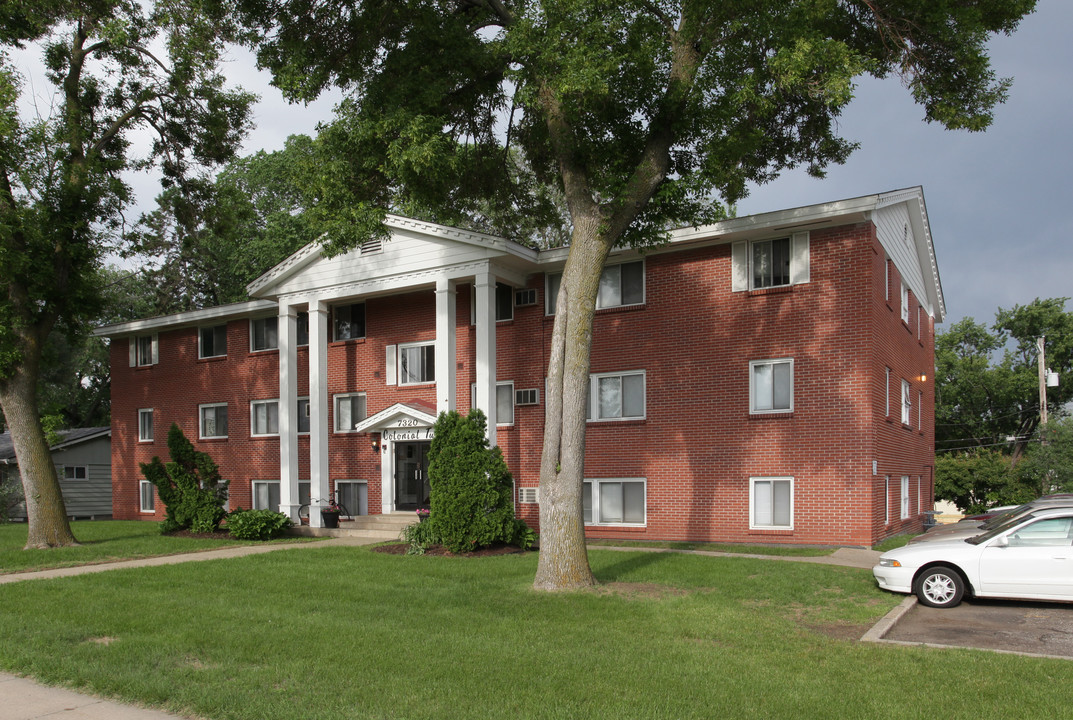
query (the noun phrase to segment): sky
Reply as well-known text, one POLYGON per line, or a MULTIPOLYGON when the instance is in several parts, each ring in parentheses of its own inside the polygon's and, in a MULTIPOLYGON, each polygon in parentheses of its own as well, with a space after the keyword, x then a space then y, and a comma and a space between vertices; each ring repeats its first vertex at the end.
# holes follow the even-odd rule
MULTIPOLYGON (((789 172, 767 185, 752 188, 749 196, 738 204, 738 215, 766 212, 921 185, 924 192, 947 310, 944 328, 967 316, 990 325, 997 310, 1043 298, 1073 296, 1073 195, 1070 178, 1073 155, 1073 44, 1067 40, 1073 29, 1073 3, 1068 0, 1040 0, 1036 12, 1025 19, 1013 36, 998 36, 990 42, 992 63, 997 75, 1014 79, 1007 102, 996 109, 992 127, 983 133, 953 132, 923 121, 923 109, 915 104, 898 79, 862 80, 840 123, 843 136, 861 144, 845 165, 829 167, 826 179, 813 179, 802 171, 789 172)), ((340 94, 328 94, 309 106, 288 104, 269 83, 268 73, 257 71, 250 53, 236 48, 226 71, 231 81, 261 95, 254 117, 256 126, 243 146, 243 154, 281 149, 289 134, 314 134, 318 122, 329 119, 340 94)), ((142 209, 150 209, 155 192, 151 178, 132 179, 142 209)))

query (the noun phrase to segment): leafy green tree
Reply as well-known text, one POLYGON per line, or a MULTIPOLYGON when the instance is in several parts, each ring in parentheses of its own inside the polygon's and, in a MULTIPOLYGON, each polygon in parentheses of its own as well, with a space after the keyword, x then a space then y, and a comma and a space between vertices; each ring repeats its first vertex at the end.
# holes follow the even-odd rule
POLYGON ((1056 420, 1050 420, 1045 427, 1041 428, 1038 441, 1030 445, 1023 460, 1017 464, 1016 470, 1019 481, 1024 485, 1033 489, 1035 496, 1055 492, 1073 492, 1073 418, 1066 417, 1056 420))
POLYGON ((978 448, 1008 446, 1008 438, 1014 438, 1011 449, 1015 462, 1036 438, 1035 434, 1040 420, 1037 338, 1045 336, 1046 364, 1059 374, 1059 387, 1047 389, 1049 406, 1058 417, 1064 412, 1063 406, 1073 399, 1073 313, 1064 309, 1068 298, 1035 299, 1034 302, 999 310, 990 329, 968 317, 936 336, 936 449, 941 453, 978 448))
POLYGON ((46 1, 6 3, 0 16, 5 22, 0 33, 0 283, 0 406, 12 434, 25 489, 29 527, 27 547, 51 547, 75 543, 41 425, 37 393, 46 343, 54 330, 76 338, 100 308, 101 294, 96 272, 105 251, 119 241, 129 190, 121 178, 122 172, 158 166, 166 185, 182 187, 202 166, 229 159, 247 125, 251 95, 227 89, 217 66, 227 27, 203 14, 196 0, 160 0, 154 4, 108 0, 90 3, 62 3, 46 1), (41 49, 49 81, 56 91, 52 115, 24 122, 18 111, 22 82, 3 51, 30 42, 41 49), (147 130, 154 138, 148 154, 136 157, 131 147, 131 134, 147 130))
POLYGON ((434 428, 434 437, 429 452, 429 468, 431 513, 429 521, 444 545, 454 553, 467 552, 498 543, 508 543, 514 540, 516 531, 513 502, 513 479, 499 448, 490 448, 486 435, 486 417, 480 410, 473 410, 465 417, 455 411, 440 413, 434 428))
POLYGON ((227 498, 228 481, 221 479, 217 465, 207 453, 195 450, 192 444, 176 424, 172 424, 169 430, 167 442, 171 461, 165 464, 157 456, 149 463, 140 463, 143 476, 155 486, 162 503, 166 506, 166 518, 161 528, 164 533, 187 529, 200 533, 215 532, 228 513, 224 508, 227 498))
POLYGON ((302 178, 309 174, 313 160, 312 140, 307 136, 291 136, 282 150, 270 153, 262 151, 232 161, 211 181, 193 187, 169 189, 157 198, 157 209, 144 218, 128 253, 151 268, 145 275, 156 296, 156 307, 164 314, 247 300, 246 285, 300 248, 316 240, 317 235, 306 215, 302 178))
POLYGON ((1009 455, 993 448, 970 451, 944 454, 936 456, 936 497, 953 502, 959 509, 968 514, 980 512, 990 507, 1002 505, 1018 505, 1039 496, 1036 486, 1012 470, 1009 455))
POLYGON ((513 231, 560 225, 571 246, 560 286, 549 357, 541 480, 541 552, 534 586, 550 590, 593 584, 584 542, 582 492, 591 338, 599 276, 613 246, 659 244, 672 226, 705 223, 725 216, 724 206, 745 195, 747 183, 768 181, 797 165, 820 177, 829 163, 845 161, 855 145, 838 136, 837 120, 859 75, 899 75, 930 121, 978 131, 989 125, 993 107, 1005 98, 1008 82, 995 79, 985 48, 990 33, 1011 32, 1035 0, 831 0, 702 2, 698 0, 430 0, 309 3, 305 0, 218 0, 233 6, 276 84, 292 99, 311 99, 332 83, 351 91, 336 120, 318 139, 320 167, 311 188, 318 201, 311 210, 331 254, 383 233, 385 209, 457 224, 464 219, 515 238, 513 231), (569 217, 563 218, 548 195, 530 190, 550 186, 563 198, 569 217))

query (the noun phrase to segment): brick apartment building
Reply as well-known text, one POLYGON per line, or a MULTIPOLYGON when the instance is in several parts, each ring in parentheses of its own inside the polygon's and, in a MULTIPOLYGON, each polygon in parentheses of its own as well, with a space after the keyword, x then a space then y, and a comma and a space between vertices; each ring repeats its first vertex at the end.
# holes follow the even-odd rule
MULTIPOLYGON (((674 232, 668 245, 642 253, 614 251, 602 276, 593 340, 586 466, 585 522, 591 537, 867 546, 891 535, 919 528, 933 504, 933 337, 945 311, 922 189, 914 188, 745 217, 674 232)), ((536 251, 505 239, 393 216, 386 221, 391 238, 327 260, 314 245, 299 251, 250 285, 253 301, 102 327, 96 332, 111 339, 114 517, 160 519, 163 510, 137 464, 167 454, 166 434, 173 422, 215 459, 230 482, 230 507, 275 507, 294 516, 312 497, 311 523, 319 525, 318 503, 335 491, 354 515, 412 510, 428 501, 427 448, 438 411, 479 407, 488 415, 490 440, 501 448, 515 479, 518 515, 536 526, 546 367, 556 291, 566 249, 536 251)))

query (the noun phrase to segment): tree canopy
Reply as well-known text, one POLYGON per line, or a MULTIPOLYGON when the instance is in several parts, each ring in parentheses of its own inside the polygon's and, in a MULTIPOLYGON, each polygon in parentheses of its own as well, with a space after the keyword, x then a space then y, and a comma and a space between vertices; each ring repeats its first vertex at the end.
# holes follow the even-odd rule
POLYGON ((381 221, 388 210, 448 223, 474 224, 519 240, 566 234, 570 248, 559 291, 549 358, 544 446, 541 463, 541 552, 537 588, 577 587, 593 583, 584 549, 581 501, 590 341, 599 275, 612 246, 659 244, 672 226, 701 224, 721 218, 750 182, 761 183, 799 165, 818 177, 830 163, 844 162, 855 145, 838 135, 837 121, 860 75, 898 76, 924 110, 925 119, 953 128, 984 130, 1009 87, 991 71, 985 43, 992 32, 1009 33, 1035 0, 737 0, 716 3, 693 0, 379 0, 309 3, 304 0, 218 0, 232 7, 278 87, 292 99, 311 99, 332 83, 350 92, 336 120, 317 140, 321 171, 313 178, 314 214, 329 253, 340 252, 384 231, 381 221))
POLYGON ((45 1, 4 4, 0 34, 0 276, 5 292, 0 295, 0 406, 11 431, 26 494, 29 526, 28 546, 53 546, 73 543, 57 480, 42 430, 36 393, 44 348, 53 330, 76 338, 101 305, 101 290, 97 274, 104 252, 121 242, 124 210, 131 198, 122 173, 157 167, 166 186, 182 187, 204 167, 229 159, 246 129, 251 95, 227 88, 218 66, 228 28, 201 12, 200 2, 162 0, 153 4, 116 0, 76 4, 45 1), (25 118, 20 111, 22 80, 7 58, 6 49, 30 45, 40 51, 54 95, 50 115, 25 118), (145 155, 133 152, 132 134, 147 130, 153 141, 145 155))

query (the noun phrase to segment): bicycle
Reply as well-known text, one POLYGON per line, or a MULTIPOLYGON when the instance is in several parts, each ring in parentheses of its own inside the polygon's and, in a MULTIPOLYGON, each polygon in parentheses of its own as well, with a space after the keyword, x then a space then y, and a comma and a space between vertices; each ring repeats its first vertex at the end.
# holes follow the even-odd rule
MULTIPOLYGON (((345 505, 336 501, 336 493, 329 493, 329 498, 325 500, 318 499, 317 502, 328 503, 324 509, 330 512, 337 512, 342 517, 352 517, 345 505)), ((307 503, 300 506, 298 513, 300 525, 309 525, 309 518, 310 504, 307 503)))

